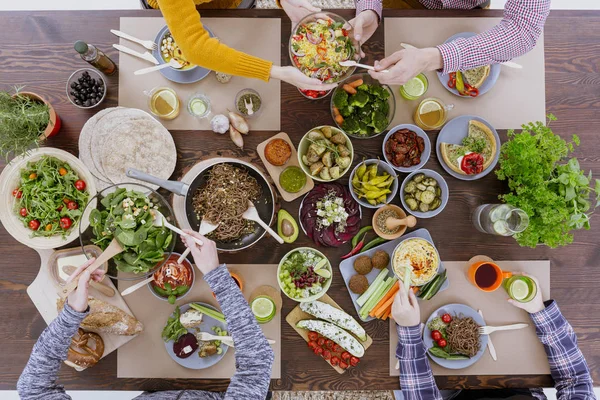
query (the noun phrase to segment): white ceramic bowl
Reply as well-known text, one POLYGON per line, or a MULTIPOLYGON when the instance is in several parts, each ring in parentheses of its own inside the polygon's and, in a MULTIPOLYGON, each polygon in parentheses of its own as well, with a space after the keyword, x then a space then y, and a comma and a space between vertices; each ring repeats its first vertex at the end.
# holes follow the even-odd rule
POLYGON ((364 199, 360 199, 356 193, 352 184, 353 179, 359 166, 361 166, 362 162, 357 165, 353 170, 350 176, 349 181, 349 186, 350 192, 353 198, 363 207, 376 209, 390 203, 397 194, 399 184, 396 172, 387 162, 375 159, 370 159, 364 161, 367 166, 378 163, 378 174, 385 172, 392 176, 395 176, 394 180, 390 188, 391 193, 387 194, 385 203, 381 203, 377 205, 372 205, 364 199))
POLYGON ((321 252, 313 248, 307 247, 299 247, 284 255, 279 263, 277 270, 277 280, 280 288, 283 293, 289 298, 297 302, 307 302, 314 301, 318 299, 324 295, 328 290, 331 285, 333 278, 333 271, 331 263, 325 255, 321 252), (327 264, 326 268, 330 271, 331 277, 326 280, 323 286, 323 290, 311 296, 304 298, 296 298, 289 296, 285 290, 284 286, 279 278, 282 266, 284 262, 291 254, 300 250, 304 250, 311 251, 315 253, 321 257, 327 259, 327 264))
POLYGON ((437 269, 428 280, 416 286, 424 286, 435 278, 438 274, 440 268, 441 262, 439 252, 434 244, 428 240, 421 237, 413 237, 403 240, 396 246, 391 254, 391 263, 392 271, 399 279, 403 279, 403 276, 399 276, 396 272, 394 264, 395 254, 398 249, 404 244, 410 241, 421 240, 426 242, 431 245, 434 249, 436 253, 437 261, 437 269))

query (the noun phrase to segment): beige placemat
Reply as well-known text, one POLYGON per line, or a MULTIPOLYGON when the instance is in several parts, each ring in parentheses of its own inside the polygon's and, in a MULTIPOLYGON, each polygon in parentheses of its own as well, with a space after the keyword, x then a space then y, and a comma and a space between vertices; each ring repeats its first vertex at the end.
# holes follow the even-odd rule
MULTIPOLYGON (((544 56, 544 38, 542 34, 533 50, 513 61, 522 65, 524 69, 515 69, 503 66, 497 81, 491 90, 480 97, 473 99, 460 98, 451 93, 442 86, 435 71, 426 72, 429 83, 429 88, 425 96, 418 100, 410 101, 404 99, 398 93, 398 86, 393 86, 397 102, 396 113, 392 126, 403 123, 412 123, 414 111, 420 100, 426 97, 438 97, 447 104, 451 103, 456 106, 448 115, 449 119, 462 115, 476 115, 487 120, 497 129, 518 129, 525 123, 535 121, 545 121, 545 79, 544 56)), ((462 32, 483 32, 495 26, 502 19, 498 18, 385 18, 385 51, 386 57, 403 48, 399 45, 404 42, 420 48, 433 46, 441 44, 454 34, 462 32)))
MULTIPOLYGON (((209 379, 231 378, 235 372, 235 358, 233 349, 227 352, 223 359, 211 368, 200 370, 193 370, 184 368, 171 359, 166 350, 161 335, 162 330, 168 318, 174 310, 174 306, 165 301, 157 299, 148 288, 144 287, 127 296, 127 302, 132 312, 145 326, 144 332, 134 340, 119 349, 117 355, 117 378, 186 378, 209 379)), ((237 272, 242 278, 244 298, 248 299, 251 293, 258 287, 262 285, 269 285, 278 288, 277 277, 275 264, 257 265, 228 265, 229 270, 237 272)), ((275 360, 272 371, 272 379, 279 379, 281 375, 281 312, 278 312, 273 320, 268 323, 260 325, 266 337, 277 341, 272 347, 275 353, 275 360)), ((201 301, 218 307, 218 304, 206 282, 202 279, 200 272, 196 269, 197 276, 193 287, 187 295, 175 304, 180 305, 196 301, 201 301)), ((120 292, 133 284, 125 281, 119 281, 120 292)))
MULTIPOLYGON (((511 375, 550 374, 549 367, 545 351, 535 332, 535 328, 526 312, 511 305, 507 301, 508 296, 502 287, 491 293, 482 292, 466 280, 467 262, 448 262, 444 261, 450 284, 448 290, 438 293, 431 301, 420 301, 422 323, 426 321, 435 310, 447 304, 456 303, 465 304, 477 310, 482 310, 486 324, 494 326, 518 323, 529 323, 529 327, 521 330, 492 333, 491 337, 497 353, 498 361, 493 361, 487 349, 479 361, 467 368, 459 370, 451 370, 443 368, 430 360, 434 375, 511 375)), ((521 271, 532 274, 539 280, 544 300, 550 299, 550 261, 494 261, 505 271, 521 271)), ((395 355, 398 338, 394 321, 390 318, 390 376, 398 376, 400 371, 395 369, 396 361, 395 355)))
MULTIPOLYGON (((272 80, 268 83, 258 79, 233 77, 229 83, 223 84, 216 81, 214 71, 198 83, 182 84, 169 81, 159 72, 136 76, 133 71, 154 65, 148 62, 124 53, 119 54, 119 106, 138 108, 149 112, 148 99, 143 92, 155 87, 166 86, 176 91, 182 103, 181 115, 171 121, 160 120, 166 128, 176 130, 210 130, 210 117, 199 120, 187 112, 187 100, 193 94, 200 92, 208 96, 211 101, 212 115, 226 113, 227 109, 234 110, 235 95, 244 88, 251 88, 260 93, 264 105, 259 116, 249 119, 251 130, 280 130, 280 80, 272 80)), ((224 43, 233 48, 264 59, 280 64, 281 42, 281 18, 202 18, 202 22, 224 43), (240 34, 240 32, 252 32, 251 35, 240 34)), ((146 40, 154 40, 158 31, 166 24, 162 17, 146 18, 121 17, 120 22, 120 30, 136 37, 146 40)), ((120 38, 120 44, 140 52, 147 50, 141 46, 120 38)))

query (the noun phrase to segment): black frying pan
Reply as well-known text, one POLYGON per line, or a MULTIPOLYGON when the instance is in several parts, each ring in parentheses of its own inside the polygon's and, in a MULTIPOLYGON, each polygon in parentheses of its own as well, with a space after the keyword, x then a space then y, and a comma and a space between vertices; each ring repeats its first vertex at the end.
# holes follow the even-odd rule
MULTIPOLYGON (((128 169, 126 173, 129 177, 157 185, 174 193, 185 197, 185 209, 188 220, 192 230, 198 231, 200 226, 200 221, 197 217, 192 202, 196 191, 205 184, 211 169, 218 164, 226 163, 238 168, 246 170, 250 175, 256 179, 261 188, 261 197, 254 202, 256 208, 261 219, 270 225, 274 215, 274 195, 271 187, 266 179, 258 169, 249 163, 234 159, 228 159, 225 161, 219 161, 212 164, 200 171, 190 184, 179 181, 171 181, 161 179, 134 169, 128 169)), ((229 242, 224 242, 216 241, 217 249, 223 251, 238 251, 249 247, 256 243, 265 235, 266 231, 256 223, 255 225, 256 229, 253 233, 245 235, 239 239, 229 242)))

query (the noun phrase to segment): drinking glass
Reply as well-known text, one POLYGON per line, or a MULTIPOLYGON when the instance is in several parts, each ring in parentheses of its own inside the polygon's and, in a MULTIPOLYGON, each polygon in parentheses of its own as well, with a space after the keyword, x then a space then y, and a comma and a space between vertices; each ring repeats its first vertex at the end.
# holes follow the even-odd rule
POLYGON ((529 217, 523 210, 507 204, 483 204, 476 208, 472 216, 475 227, 481 232, 495 235, 506 236, 512 236, 517 233, 523 232, 527 227, 529 223, 529 217))

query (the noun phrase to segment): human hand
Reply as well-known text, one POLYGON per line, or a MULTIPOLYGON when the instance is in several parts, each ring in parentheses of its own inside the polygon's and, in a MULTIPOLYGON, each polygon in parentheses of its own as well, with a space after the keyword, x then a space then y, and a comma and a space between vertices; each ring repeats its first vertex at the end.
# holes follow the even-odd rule
POLYGON ((292 31, 301 20, 308 15, 317 12, 321 11, 321 9, 313 6, 309 0, 281 0, 280 4, 290 19, 292 23, 292 31))
POLYGON ((393 85, 403 85, 421 72, 443 68, 443 61, 440 51, 436 48, 426 48, 422 49, 410 48, 400 50, 385 58, 380 61, 375 61, 375 71, 368 71, 371 77, 384 84, 393 85), (380 72, 388 68, 388 72, 380 72))
POLYGON ((541 288, 538 281, 535 277, 522 272, 517 272, 512 275, 520 275, 525 276, 533 280, 537 286, 537 290, 536 294, 534 298, 528 302, 524 303, 511 299, 508 300, 509 303, 516 307, 524 310, 531 314, 536 313, 545 309, 545 306, 542 297, 541 288))
POLYGON ((196 265, 204 275, 215 269, 219 266, 219 260, 215 242, 194 231, 185 229, 184 231, 187 235, 192 236, 202 241, 204 245, 200 246, 193 240, 185 235, 181 235, 181 239, 185 246, 190 249, 196 265))
MULTIPOLYGON (((367 41, 374 33, 377 28, 379 23, 379 19, 378 15, 375 11, 371 10, 364 10, 357 16, 349 21, 349 24, 352 26, 353 30, 354 39, 361 45, 367 41)), ((360 54, 361 58, 366 57, 361 46, 360 54)))
POLYGON ((282 80, 299 88, 304 89, 326 91, 334 88, 338 85, 334 83, 330 84, 326 84, 315 78, 310 78, 305 75, 296 68, 291 66, 284 67, 276 66, 272 66, 271 73, 271 77, 282 80))
POLYGON ((83 271, 89 267, 96 259, 91 257, 87 262, 80 266, 67 278, 66 283, 69 283, 78 277, 78 285, 76 289, 69 294, 67 302, 72 309, 78 312, 85 312, 88 307, 89 281, 92 279, 97 282, 99 282, 104 278, 105 271, 101 269, 96 269, 91 275, 89 271, 83 271))
POLYGON ((399 326, 408 327, 415 326, 420 324, 420 310, 417 298, 415 296, 412 290, 407 294, 403 284, 400 281, 399 290, 394 299, 392 307, 392 316, 393 318, 399 326))

